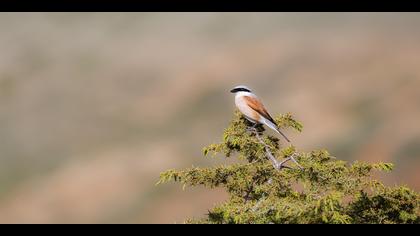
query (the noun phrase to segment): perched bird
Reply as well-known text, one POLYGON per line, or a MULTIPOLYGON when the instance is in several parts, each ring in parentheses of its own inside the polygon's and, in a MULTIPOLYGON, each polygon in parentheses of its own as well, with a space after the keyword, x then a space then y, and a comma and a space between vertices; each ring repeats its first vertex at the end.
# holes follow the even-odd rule
POLYGON ((282 133, 274 120, 267 111, 262 103, 255 94, 253 94, 249 88, 245 86, 241 85, 233 88, 230 92, 235 94, 235 104, 239 111, 244 115, 246 119, 255 124, 264 124, 275 131, 281 135, 289 142, 291 141, 282 133))

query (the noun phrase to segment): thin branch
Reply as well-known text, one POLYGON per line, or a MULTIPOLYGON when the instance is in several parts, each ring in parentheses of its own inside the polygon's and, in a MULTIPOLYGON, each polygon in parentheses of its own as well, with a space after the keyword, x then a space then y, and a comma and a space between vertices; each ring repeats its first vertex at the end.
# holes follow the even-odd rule
MULTIPOLYGON (((274 168, 280 171, 281 169, 285 168, 294 169, 290 167, 283 164, 291 160, 292 161, 302 170, 304 168, 293 158, 298 154, 295 152, 290 156, 284 159, 283 161, 279 162, 274 156, 271 151, 270 147, 264 142, 255 126, 248 129, 248 130, 254 133, 256 137, 263 146, 264 144, 266 155, 272 162, 274 168)), ((258 200, 254 207, 253 206, 252 210, 254 213, 259 207, 262 202, 266 200, 265 196, 262 197, 262 198, 258 200)), ((270 185, 272 181, 271 177, 268 181, 270 185)), ((248 194, 245 199, 246 202, 248 199, 247 200, 248 194)))
POLYGON ((295 152, 289 157, 299 168, 299 169, 303 170, 304 168, 295 160, 294 156, 298 154, 295 152))
POLYGON ((271 151, 269 146, 263 141, 259 133, 255 127, 253 127, 249 129, 251 132, 255 133, 256 137, 259 141, 260 143, 264 145, 266 153, 266 156, 272 161, 274 169, 280 170, 283 168, 287 168, 292 169, 291 167, 283 165, 287 162, 291 160, 302 170, 304 168, 295 160, 294 156, 298 154, 296 152, 291 155, 284 160, 280 162, 274 157, 271 151))
POLYGON ((279 169, 280 165, 280 164, 277 160, 273 155, 271 151, 269 146, 264 142, 257 131, 255 133, 257 138, 261 144, 263 144, 265 148, 266 154, 271 161, 273 162, 273 166, 277 169, 279 169))

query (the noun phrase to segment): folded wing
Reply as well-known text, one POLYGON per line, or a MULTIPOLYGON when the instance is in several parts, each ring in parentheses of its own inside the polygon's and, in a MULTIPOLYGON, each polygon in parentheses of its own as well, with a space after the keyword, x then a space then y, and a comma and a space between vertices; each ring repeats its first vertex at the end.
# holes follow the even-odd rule
POLYGON ((277 123, 274 120, 267 111, 264 106, 259 99, 254 97, 249 96, 245 96, 243 97, 249 107, 250 107, 257 112, 262 116, 275 124, 277 123))

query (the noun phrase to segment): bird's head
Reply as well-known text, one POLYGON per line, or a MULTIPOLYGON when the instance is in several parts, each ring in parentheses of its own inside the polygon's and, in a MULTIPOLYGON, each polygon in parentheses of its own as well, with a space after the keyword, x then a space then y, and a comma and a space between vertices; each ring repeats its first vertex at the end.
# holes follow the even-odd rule
POLYGON ((251 92, 251 91, 248 87, 243 85, 238 85, 240 86, 237 86, 230 90, 231 93, 244 92, 251 92))

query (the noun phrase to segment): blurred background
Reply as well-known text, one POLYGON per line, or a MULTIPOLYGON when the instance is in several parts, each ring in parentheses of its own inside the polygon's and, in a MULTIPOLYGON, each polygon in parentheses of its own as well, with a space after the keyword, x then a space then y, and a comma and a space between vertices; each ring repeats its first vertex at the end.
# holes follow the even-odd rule
POLYGON ((305 151, 326 148, 337 158, 350 161, 356 160, 393 162, 397 166, 392 173, 380 176, 388 185, 403 184, 420 191, 420 99, 420 14, 416 13, 0 13, 0 223, 181 223, 187 217, 201 217, 215 204, 227 199, 222 189, 195 188, 183 190, 179 184, 155 185, 161 172, 168 169, 215 165, 233 160, 203 158, 202 147, 219 141, 235 110, 233 96, 227 91, 239 84, 248 85, 259 95, 273 115, 290 112, 305 125, 303 132, 286 131, 296 146, 305 151))

